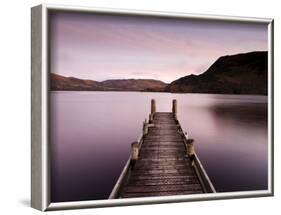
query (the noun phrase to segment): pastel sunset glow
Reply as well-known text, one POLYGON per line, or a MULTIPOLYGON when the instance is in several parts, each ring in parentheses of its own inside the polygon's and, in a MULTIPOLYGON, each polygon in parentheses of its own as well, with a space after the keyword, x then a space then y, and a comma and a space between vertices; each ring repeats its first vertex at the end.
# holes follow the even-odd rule
POLYGON ((100 81, 111 79, 126 79, 130 78, 139 79, 157 79, 169 83, 174 80, 187 75, 203 73, 210 67, 215 60, 221 56, 256 51, 266 51, 268 46, 267 29, 267 24, 237 23, 211 21, 149 17, 103 15, 82 13, 70 13, 57 11, 50 14, 50 71, 65 76, 71 76, 84 79, 89 79, 100 81))

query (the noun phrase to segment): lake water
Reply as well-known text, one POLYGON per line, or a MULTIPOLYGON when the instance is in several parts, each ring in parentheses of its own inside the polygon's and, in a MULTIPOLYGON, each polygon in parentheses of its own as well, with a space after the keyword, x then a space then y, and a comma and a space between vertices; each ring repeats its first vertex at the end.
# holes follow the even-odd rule
POLYGON ((142 123, 148 116, 150 112, 150 102, 152 98, 156 99, 156 111, 171 111, 173 98, 178 100, 178 118, 183 128, 191 138, 195 139, 195 147, 197 154, 215 187, 218 192, 258 190, 267 189, 268 142, 267 102, 267 96, 241 95, 191 94, 152 93, 134 92, 59 92, 53 91, 50 96, 51 110, 50 127, 51 149, 51 202, 107 199, 129 156, 131 143, 137 140, 142 130, 142 123))

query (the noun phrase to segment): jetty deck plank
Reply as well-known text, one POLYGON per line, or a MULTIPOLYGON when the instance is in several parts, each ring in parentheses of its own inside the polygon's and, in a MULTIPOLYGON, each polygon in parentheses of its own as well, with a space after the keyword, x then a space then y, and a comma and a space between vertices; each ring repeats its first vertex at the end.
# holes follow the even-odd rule
POLYGON ((178 126, 173 114, 169 112, 156 112, 153 117, 153 121, 150 123, 154 126, 148 128, 148 132, 145 136, 142 145, 140 149, 139 158, 136 162, 119 195, 119 198, 145 197, 156 196, 180 195, 202 193, 204 192, 199 180, 189 158, 185 154, 185 149, 183 137, 178 133, 178 126))

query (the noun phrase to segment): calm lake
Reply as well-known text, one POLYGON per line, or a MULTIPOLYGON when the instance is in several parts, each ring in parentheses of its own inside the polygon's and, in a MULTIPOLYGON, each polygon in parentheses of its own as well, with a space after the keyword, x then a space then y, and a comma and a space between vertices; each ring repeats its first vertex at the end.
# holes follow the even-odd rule
POLYGON ((195 139, 195 150, 210 178, 218 192, 257 190, 267 189, 268 141, 267 96, 241 95, 193 94, 150 93, 136 92, 75 92, 53 91, 50 95, 51 110, 50 127, 51 149, 51 202, 107 199, 129 156, 131 143, 137 140, 142 130, 142 123, 148 116, 150 112, 150 99, 156 99, 156 111, 171 111, 173 98, 178 100, 178 118, 183 128, 191 138, 195 139))

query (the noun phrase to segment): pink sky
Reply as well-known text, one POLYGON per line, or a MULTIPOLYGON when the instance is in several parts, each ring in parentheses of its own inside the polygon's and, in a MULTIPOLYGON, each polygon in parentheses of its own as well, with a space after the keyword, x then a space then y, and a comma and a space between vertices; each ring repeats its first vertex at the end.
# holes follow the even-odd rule
POLYGON ((63 12, 58 12, 51 13, 50 20, 50 42, 51 64, 50 68, 51 72, 67 76, 71 76, 86 79, 101 81, 109 79, 139 78, 158 79, 168 83, 178 78, 191 74, 199 74, 205 72, 212 63, 220 56, 255 51, 267 51, 267 24, 261 24, 239 23, 191 20, 168 19, 152 17, 118 16, 63 12))

